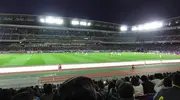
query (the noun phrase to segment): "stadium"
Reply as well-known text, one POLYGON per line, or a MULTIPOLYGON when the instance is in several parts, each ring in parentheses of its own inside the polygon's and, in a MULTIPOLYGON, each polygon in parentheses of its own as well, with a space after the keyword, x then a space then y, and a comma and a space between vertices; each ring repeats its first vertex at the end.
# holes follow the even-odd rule
POLYGON ((119 24, 92 20, 54 16, 35 15, 17 14, 0 14, 0 80, 0 87, 13 87, 18 88, 33 85, 38 85, 46 83, 57 83, 62 82, 73 76, 77 76, 81 75, 90 77, 96 79, 115 77, 113 78, 137 74, 149 74, 159 72, 171 72, 180 70, 180 33, 179 29, 180 21, 180 17, 158 21, 150 22, 132 26, 121 25, 119 24), (132 66, 136 67, 132 71, 132 66))

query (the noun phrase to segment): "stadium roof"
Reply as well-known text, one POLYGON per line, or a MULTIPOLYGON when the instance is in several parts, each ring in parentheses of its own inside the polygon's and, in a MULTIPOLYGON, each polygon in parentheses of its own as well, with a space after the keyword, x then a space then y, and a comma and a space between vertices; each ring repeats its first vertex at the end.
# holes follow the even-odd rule
POLYGON ((165 27, 161 30, 167 30, 172 28, 172 26, 174 27, 179 25, 180 23, 180 17, 173 18, 162 21, 156 21, 143 24, 136 25, 134 26, 122 25, 114 23, 105 22, 101 21, 90 20, 84 19, 74 18, 64 17, 52 16, 38 15, 20 14, 10 14, 0 13, 0 22, 1 26, 11 26, 16 27, 41 28, 62 29, 60 30, 83 30, 81 31, 87 30, 103 32, 114 33, 135 33, 131 31, 135 31, 141 32, 148 31, 155 31, 159 29, 157 28, 160 28, 165 27), (14 22, 11 22, 12 21, 14 22))

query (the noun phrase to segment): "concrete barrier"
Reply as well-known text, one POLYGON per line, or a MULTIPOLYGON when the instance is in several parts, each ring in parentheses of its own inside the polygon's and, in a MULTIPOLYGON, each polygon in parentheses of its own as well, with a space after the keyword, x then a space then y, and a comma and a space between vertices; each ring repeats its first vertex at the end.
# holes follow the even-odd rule
POLYGON ((86 64, 72 64, 62 65, 62 69, 70 69, 85 68, 89 68, 104 67, 108 67, 112 66, 110 67, 115 66, 113 67, 118 66, 127 66, 136 65, 140 65, 155 64, 161 64, 165 63, 163 64, 168 63, 180 63, 180 59, 176 60, 155 60, 141 61, 137 61, 123 62, 118 62, 104 63, 100 63, 86 64))

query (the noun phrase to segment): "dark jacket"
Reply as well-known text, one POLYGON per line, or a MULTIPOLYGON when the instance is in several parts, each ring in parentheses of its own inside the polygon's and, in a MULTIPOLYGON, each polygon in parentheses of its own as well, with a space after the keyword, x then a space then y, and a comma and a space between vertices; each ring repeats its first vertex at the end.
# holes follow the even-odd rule
POLYGON ((159 91, 161 92, 156 93, 158 94, 154 97, 154 100, 180 100, 180 88, 174 87, 170 88, 166 88, 159 91))
POLYGON ((143 86, 144 94, 153 93, 155 93, 154 88, 154 84, 153 83, 149 81, 146 81, 142 83, 143 86))
POLYGON ((105 100, 136 100, 133 98, 121 98, 118 92, 112 91, 111 91, 109 95, 108 99, 105 100))
POLYGON ((136 100, 133 98, 122 98, 116 93, 112 94, 107 100, 136 100))

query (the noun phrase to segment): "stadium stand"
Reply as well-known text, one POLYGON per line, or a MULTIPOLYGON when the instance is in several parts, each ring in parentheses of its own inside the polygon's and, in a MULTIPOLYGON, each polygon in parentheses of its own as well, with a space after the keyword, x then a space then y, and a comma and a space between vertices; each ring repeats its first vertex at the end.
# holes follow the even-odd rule
POLYGON ((179 23, 176 22, 180 20, 178 18, 166 20, 165 19, 164 24, 168 24, 161 29, 153 31, 148 31, 134 32, 130 31, 124 32, 120 32, 118 24, 105 22, 89 20, 81 19, 76 20, 84 20, 88 22, 87 25, 89 25, 88 27, 84 26, 80 27, 81 26, 71 25, 71 21, 74 18, 63 18, 65 23, 62 25, 49 24, 41 23, 40 19, 46 16, 23 15, 15 14, 0 14, 1 23, 0 26, 0 52, 6 51, 17 52, 36 51, 34 52, 40 51, 45 52, 56 51, 63 52, 61 51, 82 50, 126 50, 133 51, 131 50, 142 51, 146 51, 157 50, 163 52, 179 52, 180 48, 179 47, 179 39, 180 39, 178 27, 179 23))

